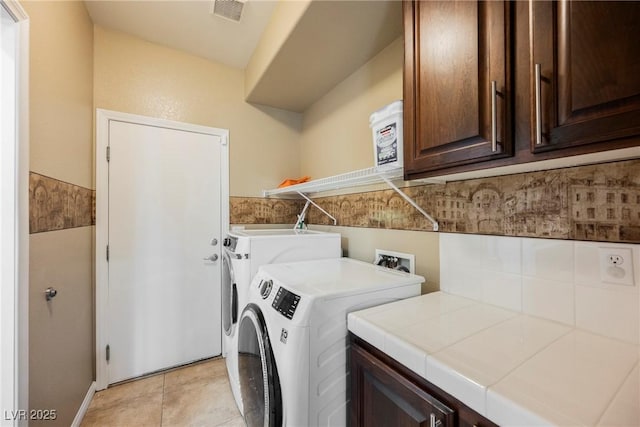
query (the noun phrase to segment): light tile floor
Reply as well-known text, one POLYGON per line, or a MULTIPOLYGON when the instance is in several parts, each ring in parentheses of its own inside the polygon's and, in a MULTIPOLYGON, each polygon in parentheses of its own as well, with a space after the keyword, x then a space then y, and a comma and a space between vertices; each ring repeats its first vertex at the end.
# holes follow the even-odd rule
POLYGON ((231 392, 224 360, 220 358, 202 362, 182 368, 112 387, 96 393, 82 422, 82 427, 107 426, 121 427, 134 426, 211 426, 240 427, 245 425, 236 406, 231 392))

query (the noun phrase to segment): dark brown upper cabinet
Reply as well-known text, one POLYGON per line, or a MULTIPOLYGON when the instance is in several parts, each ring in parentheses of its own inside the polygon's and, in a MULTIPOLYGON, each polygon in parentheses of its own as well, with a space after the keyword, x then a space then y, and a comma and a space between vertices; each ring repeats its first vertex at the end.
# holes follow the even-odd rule
POLYGON ((510 3, 501 1, 404 1, 405 62, 404 81, 404 113, 405 145, 404 166, 406 179, 415 178, 414 174, 510 156, 513 152, 510 59, 509 49, 511 37, 510 3))
POLYGON ((562 0, 557 2, 539 1, 530 1, 530 21, 531 131, 531 151, 537 153, 552 150, 563 150, 567 155, 572 153, 572 148, 599 143, 606 150, 607 143, 640 135, 640 1, 570 1, 562 0))

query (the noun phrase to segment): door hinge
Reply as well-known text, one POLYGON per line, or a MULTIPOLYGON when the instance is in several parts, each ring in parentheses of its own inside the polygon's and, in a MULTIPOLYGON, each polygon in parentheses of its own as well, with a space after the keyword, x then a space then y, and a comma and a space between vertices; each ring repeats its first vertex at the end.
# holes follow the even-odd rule
POLYGON ((106 248, 106 260, 108 263, 110 254, 109 248, 109 245, 107 245, 106 248))
POLYGON ((110 160, 110 146, 107 146, 106 149, 106 159, 108 163, 110 160))
POLYGON ((110 345, 107 345, 106 348, 106 361, 109 362, 110 360, 110 345))

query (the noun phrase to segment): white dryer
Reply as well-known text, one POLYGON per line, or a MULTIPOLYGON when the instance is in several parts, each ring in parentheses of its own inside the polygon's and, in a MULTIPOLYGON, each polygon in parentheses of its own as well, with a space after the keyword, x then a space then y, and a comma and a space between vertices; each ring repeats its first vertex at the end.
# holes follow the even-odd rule
POLYGON ((243 413, 240 397, 237 362, 237 325, 238 317, 247 303, 249 284, 261 265, 267 264, 341 257, 341 236, 337 233, 329 233, 305 230, 279 229, 249 229, 245 230, 235 230, 229 233, 223 242, 222 316, 223 333, 223 349, 226 359, 226 364, 232 390, 239 409, 243 413))
POLYGON ((245 422, 249 426, 343 426, 347 424, 347 314, 353 311, 419 295, 423 277, 346 258, 327 260, 268 265, 261 267, 251 284, 249 291, 249 302, 240 317, 238 335, 238 361, 245 422))

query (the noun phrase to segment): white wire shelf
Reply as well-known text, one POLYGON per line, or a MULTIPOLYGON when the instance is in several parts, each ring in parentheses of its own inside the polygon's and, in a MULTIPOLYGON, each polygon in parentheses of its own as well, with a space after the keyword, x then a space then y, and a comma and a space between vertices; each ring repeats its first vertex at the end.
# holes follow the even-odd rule
MULTIPOLYGON (((305 194, 336 190, 346 188, 380 183, 384 183, 386 179, 391 180, 397 180, 402 179, 404 175, 402 167, 385 170, 379 170, 375 167, 372 167, 329 177, 314 180, 304 183, 276 189, 263 190, 263 196, 266 197, 280 195, 305 193, 305 194)), ((437 181, 438 183, 443 181, 437 181)))
MULTIPOLYGON (((263 190, 263 197, 295 194, 302 197, 315 206, 337 223, 336 219, 310 199, 307 194, 324 192, 365 185, 369 185, 381 183, 385 183, 400 195, 410 204, 429 220, 433 225, 433 230, 438 231, 438 222, 419 206, 408 196, 395 185, 391 181, 403 179, 404 171, 402 167, 384 170, 380 170, 376 167, 372 167, 333 176, 310 181, 282 188, 267 190, 263 190)), ((441 183, 444 181, 438 180, 424 180, 423 183, 441 183)), ((303 213, 299 217, 299 221, 303 221, 306 205, 303 213)))

